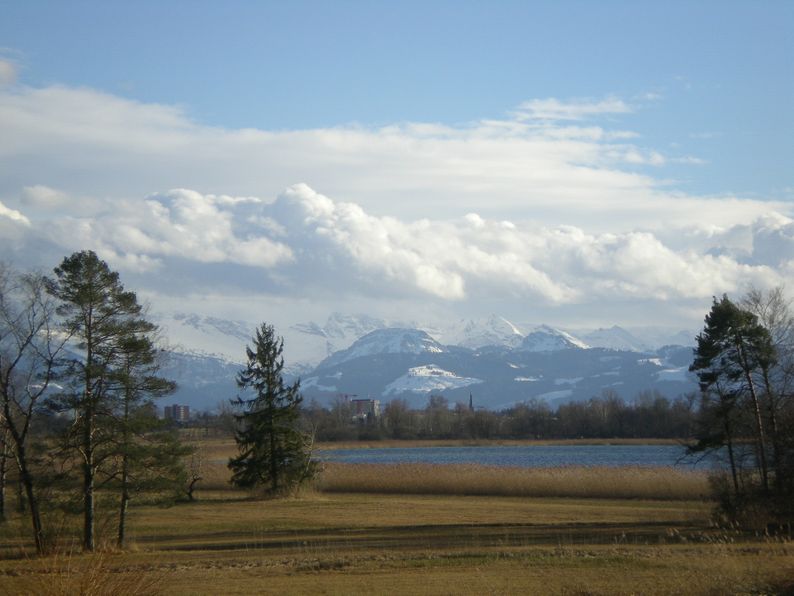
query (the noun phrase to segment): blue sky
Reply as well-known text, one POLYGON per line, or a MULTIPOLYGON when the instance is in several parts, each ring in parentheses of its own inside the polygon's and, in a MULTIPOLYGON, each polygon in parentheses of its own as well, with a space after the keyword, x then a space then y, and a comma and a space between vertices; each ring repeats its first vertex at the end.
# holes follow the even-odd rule
POLYGON ((649 102, 624 122, 638 130, 649 143, 693 153, 707 162, 696 171, 674 167, 670 175, 687 190, 765 195, 785 192, 791 181, 787 166, 794 157, 793 129, 794 7, 790 2, 432 2, 51 2, 3 2, 0 36, 7 55, 21 64, 20 80, 32 85, 63 84, 91 87, 142 101, 182 105, 192 118, 210 125, 280 129, 324 127, 355 122, 372 125, 406 121, 456 123, 500 116, 526 99, 659 95, 659 102, 649 102))
POLYGON ((793 2, 615 2, 53 2, 0 2, 0 242, 14 260, 43 267, 72 249, 95 248, 154 301, 185 303, 210 311, 234 310, 255 318, 257 304, 270 304, 287 322, 344 308, 397 314, 412 309, 465 316, 498 312, 515 319, 566 325, 641 324, 652 311, 657 324, 696 326, 714 293, 740 293, 748 284, 794 286, 794 151, 793 2))

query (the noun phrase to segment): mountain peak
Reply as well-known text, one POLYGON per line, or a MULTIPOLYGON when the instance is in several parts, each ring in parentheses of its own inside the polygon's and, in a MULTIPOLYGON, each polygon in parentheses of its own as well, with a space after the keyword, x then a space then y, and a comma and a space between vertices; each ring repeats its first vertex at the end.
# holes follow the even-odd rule
POLYGON ((600 347, 617 350, 642 351, 647 349, 648 347, 644 342, 621 327, 614 325, 609 328, 599 328, 584 335, 583 338, 589 345, 596 347, 600 347))
POLYGON ((512 323, 503 317, 492 314, 486 318, 461 320, 459 324, 445 338, 445 343, 475 349, 491 345, 515 347, 520 344, 524 336, 522 332, 512 323))
POLYGON ((587 349, 591 347, 581 340, 566 332, 546 325, 539 325, 532 330, 523 340, 520 347, 521 351, 540 352, 551 352, 560 350, 575 349, 587 349))
POLYGON ((417 329, 399 328, 388 328, 374 330, 355 341, 349 348, 335 353, 321 363, 321 366, 328 366, 337 365, 357 358, 382 354, 401 354, 444 353, 446 349, 425 332, 417 329))

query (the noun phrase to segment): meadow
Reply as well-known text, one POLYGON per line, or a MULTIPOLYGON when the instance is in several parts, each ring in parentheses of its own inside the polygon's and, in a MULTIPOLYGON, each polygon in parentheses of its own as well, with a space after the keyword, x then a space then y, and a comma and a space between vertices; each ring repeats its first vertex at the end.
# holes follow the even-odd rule
MULTIPOLYGON (((60 547, 53 556, 33 557, 23 520, 15 516, 0 529, 0 594, 294 594, 774 594, 794 591, 794 546, 788 539, 717 526, 711 518, 712 503, 703 497, 706 480, 702 472, 685 474, 666 470, 619 469, 522 471, 471 466, 358 466, 327 464, 315 485, 283 499, 263 500, 229 487, 224 461, 231 445, 221 440, 200 443, 202 475, 195 502, 166 507, 138 504, 130 510, 130 548, 122 552, 107 547, 93 555, 80 554, 76 520, 67 516, 50 520, 59 533, 60 547)), ((107 540, 112 540, 113 517, 109 511, 105 519, 107 540)))

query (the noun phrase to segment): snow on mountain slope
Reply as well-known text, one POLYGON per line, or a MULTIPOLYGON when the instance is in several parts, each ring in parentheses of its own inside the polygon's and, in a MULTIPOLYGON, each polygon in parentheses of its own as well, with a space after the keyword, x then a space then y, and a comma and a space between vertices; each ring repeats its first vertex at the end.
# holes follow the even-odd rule
POLYGON ((439 333, 439 340, 448 345, 455 345, 474 349, 489 346, 499 346, 516 347, 520 344, 524 337, 523 333, 511 322, 500 316, 493 314, 486 318, 480 319, 463 319, 449 329, 439 333))
POLYGON ((245 361, 245 346, 250 343, 256 326, 242 321, 235 321, 189 313, 175 313, 159 313, 152 316, 153 321, 158 325, 169 349, 179 353, 205 355, 222 359, 226 361, 239 363, 245 361))
POLYGON ((524 337, 519 349, 523 351, 536 352, 551 352, 560 350, 575 349, 587 349, 591 346, 563 331, 544 325, 540 325, 524 337))
POLYGON ((646 327, 632 327, 628 328, 628 332, 640 339, 647 349, 657 349, 666 345, 694 346, 696 342, 695 338, 698 332, 697 330, 686 330, 674 331, 668 328, 648 326, 646 327))
POLYGON ((634 351, 641 352, 650 348, 641 340, 619 326, 613 326, 609 328, 600 328, 582 335, 582 339, 591 347, 601 347, 609 349, 634 351))
POLYGON ((398 378, 384 388, 382 396, 397 395, 408 392, 415 393, 427 393, 459 388, 481 383, 482 379, 460 377, 433 364, 410 368, 407 373, 398 378))
POLYGON ((300 332, 325 338, 341 339, 350 343, 374 330, 388 327, 384 320, 366 315, 347 315, 337 312, 330 314, 324 326, 314 322, 296 324, 291 327, 300 332))
POLYGON ((293 324, 285 333, 285 353, 287 350, 296 362, 307 363, 315 365, 336 352, 348 348, 357 340, 372 331, 398 325, 390 325, 382 319, 365 315, 348 315, 336 312, 330 315, 325 323, 321 325, 315 322, 293 324))
POLYGON ((358 358, 384 354, 407 354, 442 353, 446 351, 444 347, 434 340, 426 332, 416 329, 391 328, 375 330, 356 341, 349 348, 335 353, 321 363, 320 367, 333 366, 358 358))

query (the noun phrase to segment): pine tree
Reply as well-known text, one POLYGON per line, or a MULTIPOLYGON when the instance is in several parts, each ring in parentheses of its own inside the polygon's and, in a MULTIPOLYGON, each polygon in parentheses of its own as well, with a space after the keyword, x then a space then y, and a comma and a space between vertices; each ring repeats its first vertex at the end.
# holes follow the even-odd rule
POLYGON ((171 433, 160 432, 151 399, 168 395, 176 389, 176 383, 158 376, 160 365, 158 352, 152 339, 157 326, 145 321, 140 321, 134 326, 135 330, 119 341, 119 365, 111 373, 112 397, 116 402, 115 434, 114 449, 117 455, 110 460, 111 467, 103 471, 109 476, 109 484, 116 486, 119 493, 119 508, 117 544, 120 548, 125 545, 126 517, 129 502, 134 493, 146 490, 157 490, 173 485, 181 485, 185 472, 181 459, 191 451, 179 444, 178 438, 171 433))
POLYGON ((231 458, 228 465, 232 472, 232 483, 240 487, 251 488, 260 487, 272 494, 283 492, 301 483, 313 474, 314 465, 311 459, 309 436, 298 428, 302 397, 299 392, 299 381, 287 386, 283 378, 283 339, 275 335, 274 327, 263 323, 256 331, 252 347, 246 347, 247 366, 238 373, 237 384, 242 391, 253 391, 253 397, 247 398, 239 396, 231 403, 243 412, 235 416, 239 427, 235 435, 239 453, 237 457, 231 458))
POLYGON ((119 405, 124 403, 123 377, 125 364, 131 359, 146 357, 132 349, 137 345, 139 350, 149 350, 150 346, 145 339, 153 333, 155 327, 145 319, 135 293, 124 289, 117 274, 92 251, 82 251, 65 258, 54 271, 57 278, 50 281, 48 291, 62 302, 57 311, 63 318, 63 330, 77 343, 78 355, 70 360, 67 373, 71 383, 70 390, 53 400, 53 408, 74 412, 75 421, 70 430, 69 443, 79 454, 83 478, 82 497, 84 518, 83 531, 83 548, 89 551, 94 549, 95 529, 95 495, 98 471, 118 457, 118 435, 125 431, 119 425, 119 405))
POLYGON ((699 416, 699 430, 698 443, 689 449, 694 452, 725 447, 729 458, 733 487, 733 498, 725 491, 721 496, 723 510, 736 518, 749 505, 759 505, 763 502, 754 496, 753 475, 742 475, 742 465, 737 453, 737 443, 748 434, 753 436, 756 465, 763 499, 768 496, 770 487, 768 457, 769 447, 760 405, 763 389, 757 382, 758 377, 767 378, 769 369, 774 365, 777 355, 769 331, 760 324, 754 314, 741 308, 724 296, 720 300, 714 299, 711 310, 705 319, 704 329, 697 337, 694 361, 689 369, 698 375, 702 398, 699 416))

